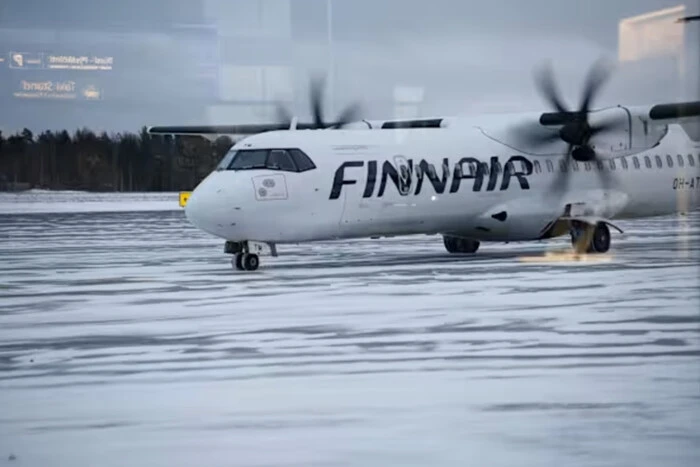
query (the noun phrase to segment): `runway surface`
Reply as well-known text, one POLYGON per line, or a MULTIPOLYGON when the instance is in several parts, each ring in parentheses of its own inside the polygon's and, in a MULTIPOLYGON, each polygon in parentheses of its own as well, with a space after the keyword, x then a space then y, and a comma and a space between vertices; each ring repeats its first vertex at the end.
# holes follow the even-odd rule
POLYGON ((43 466, 444 466, 450 465, 700 466, 700 216, 621 222, 625 235, 614 233, 610 256, 578 262, 544 254, 569 249, 566 239, 530 244, 484 244, 475 257, 447 255, 438 236, 279 246, 280 258, 262 258, 261 270, 249 274, 233 271, 220 241, 190 227, 177 205, 177 195, 60 195, 36 193, 26 197, 0 195, 0 465, 43 466))

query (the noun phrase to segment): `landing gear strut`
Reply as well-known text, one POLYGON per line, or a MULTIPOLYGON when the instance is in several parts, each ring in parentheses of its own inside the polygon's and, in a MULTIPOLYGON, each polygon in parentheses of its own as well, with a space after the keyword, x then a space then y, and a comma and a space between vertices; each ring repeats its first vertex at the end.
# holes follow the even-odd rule
POLYGON ((611 236, 607 224, 603 222, 599 222, 595 225, 591 225, 580 221, 572 221, 571 226, 571 239, 573 248, 577 254, 590 253, 604 253, 609 250, 611 242, 611 236))
POLYGON ((446 250, 450 253, 467 253, 471 254, 476 252, 480 246, 480 242, 475 240, 457 237, 447 236, 443 236, 443 240, 446 250))

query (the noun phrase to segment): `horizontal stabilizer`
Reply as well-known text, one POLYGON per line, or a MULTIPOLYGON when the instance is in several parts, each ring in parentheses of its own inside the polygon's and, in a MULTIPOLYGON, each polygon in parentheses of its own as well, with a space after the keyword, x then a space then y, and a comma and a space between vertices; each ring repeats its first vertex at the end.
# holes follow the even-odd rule
MULTIPOLYGON (((170 126, 153 126, 148 128, 149 134, 181 135, 211 135, 215 134, 228 135, 250 135, 269 131, 286 130, 290 129, 290 124, 286 123, 275 123, 271 124, 251 124, 229 125, 214 125, 170 126)), ((296 123, 296 129, 312 129, 317 128, 315 124, 311 123, 296 123)), ((329 126, 335 125, 330 122, 329 126)))

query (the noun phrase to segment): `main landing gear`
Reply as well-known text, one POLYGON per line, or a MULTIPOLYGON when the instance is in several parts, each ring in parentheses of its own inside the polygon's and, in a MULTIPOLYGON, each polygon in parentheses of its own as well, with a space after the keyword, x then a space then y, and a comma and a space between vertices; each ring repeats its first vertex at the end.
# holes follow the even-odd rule
POLYGON ((572 245, 576 254, 591 253, 605 253, 610 249, 611 239, 610 231, 606 223, 600 222, 594 225, 589 224, 579 221, 572 221, 570 234, 572 245))
POLYGON ((475 240, 465 238, 449 236, 443 236, 443 240, 446 250, 450 253, 463 253, 472 254, 476 252, 480 246, 480 242, 475 240))
POLYGON ((270 244, 257 242, 247 241, 240 242, 226 241, 224 248, 225 253, 235 255, 231 262, 234 268, 241 271, 254 271, 258 269, 260 264, 259 255, 265 251, 266 246, 269 248, 271 256, 277 256, 276 248, 274 244, 270 244))

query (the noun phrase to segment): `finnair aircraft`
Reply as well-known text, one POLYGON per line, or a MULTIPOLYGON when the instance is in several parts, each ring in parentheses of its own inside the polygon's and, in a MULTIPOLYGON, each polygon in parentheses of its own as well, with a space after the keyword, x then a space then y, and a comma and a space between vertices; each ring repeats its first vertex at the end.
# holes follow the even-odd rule
POLYGON ((600 64, 589 73, 580 109, 572 112, 561 103, 549 72, 541 77, 540 87, 552 106, 553 112, 385 121, 353 120, 353 108, 332 124, 323 122, 318 88, 312 88, 314 123, 302 125, 287 117, 282 124, 196 127, 150 127, 152 134, 252 134, 235 144, 212 172, 193 190, 185 208, 187 218, 198 228, 225 240, 225 252, 233 255, 236 269, 250 271, 259 268, 259 254, 277 255, 276 245, 342 239, 423 234, 441 234, 448 253, 475 254, 481 242, 535 241, 569 234, 576 253, 605 253, 611 247, 610 227, 622 232, 613 221, 695 211, 700 203, 700 101, 591 109, 590 102, 608 74, 600 64))

